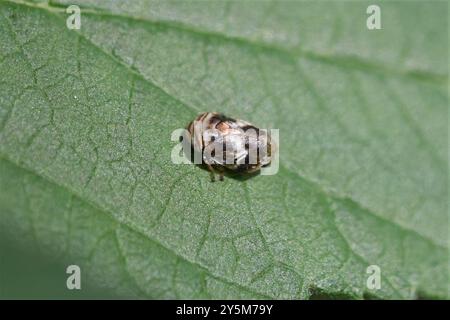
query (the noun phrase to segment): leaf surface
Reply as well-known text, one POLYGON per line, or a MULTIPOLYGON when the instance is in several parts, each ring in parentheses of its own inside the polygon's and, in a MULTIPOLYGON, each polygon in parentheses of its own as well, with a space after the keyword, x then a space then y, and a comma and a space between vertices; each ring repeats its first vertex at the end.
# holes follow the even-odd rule
POLYGON ((5 0, 0 3, 0 142, 1 225, 4 232, 22 244, 34 243, 46 254, 79 264, 93 282, 121 296, 159 298, 312 298, 320 296, 373 297, 381 298, 448 297, 448 193, 447 132, 448 120, 447 67, 446 3, 383 3, 383 30, 369 31, 365 25, 365 3, 281 3, 149 2, 81 1, 82 22, 80 32, 66 29, 66 2, 37 3, 5 0), (222 183, 210 183, 207 173, 194 166, 172 164, 170 154, 175 142, 169 141, 172 130, 184 127, 200 111, 218 111, 250 121, 262 128, 280 128, 280 170, 275 176, 260 176, 244 181, 229 179, 222 183), (381 290, 369 290, 366 286, 368 265, 381 266, 381 290))

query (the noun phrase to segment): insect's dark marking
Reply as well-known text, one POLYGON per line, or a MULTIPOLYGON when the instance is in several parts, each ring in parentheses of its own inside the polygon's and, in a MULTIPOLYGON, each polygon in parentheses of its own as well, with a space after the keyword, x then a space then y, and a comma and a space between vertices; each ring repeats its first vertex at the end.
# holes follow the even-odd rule
POLYGON ((194 122, 193 121, 191 122, 190 123, 188 127, 188 131, 192 134, 190 135, 193 135, 193 128, 194 122))
POLYGON ((204 113, 200 115, 199 115, 197 119, 199 121, 203 121, 206 117, 208 114, 209 113, 204 113))
POLYGON ((211 118, 214 119, 215 119, 219 121, 220 122, 224 122, 228 121, 232 122, 236 122, 237 121, 233 118, 227 116, 221 113, 215 115, 211 118))
POLYGON ((246 125, 242 127, 242 129, 244 132, 250 129, 256 130, 255 131, 258 136, 259 134, 259 128, 256 127, 252 125, 246 125))
POLYGON ((226 143, 223 143, 222 146, 222 159, 224 162, 225 164, 226 160, 226 143))
POLYGON ((245 163, 247 164, 242 164, 238 165, 236 169, 234 171, 237 173, 245 173, 249 171, 254 168, 254 165, 249 164, 245 163))

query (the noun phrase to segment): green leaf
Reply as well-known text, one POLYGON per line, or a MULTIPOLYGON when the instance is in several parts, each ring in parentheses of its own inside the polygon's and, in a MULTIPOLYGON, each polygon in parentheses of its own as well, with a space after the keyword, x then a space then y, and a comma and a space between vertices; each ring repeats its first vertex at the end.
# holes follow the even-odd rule
POLYGON ((416 298, 449 298, 448 255, 448 133, 448 72, 447 3, 382 2, 382 30, 366 29, 366 2, 233 2, 73 1, 43 2, 2 1, 0 5, 0 208, 2 233, 19 246, 37 247, 41 255, 81 267, 84 283, 92 284, 122 297, 165 298, 416 298), (184 127, 200 111, 217 111, 252 122, 262 128, 280 128, 280 169, 277 175, 210 183, 208 173, 192 165, 176 165, 171 162, 171 131, 184 127), (81 6, 81 30, 67 30, 65 6, 76 3, 81 6), (368 265, 378 265, 381 270, 381 290, 367 289, 368 265))

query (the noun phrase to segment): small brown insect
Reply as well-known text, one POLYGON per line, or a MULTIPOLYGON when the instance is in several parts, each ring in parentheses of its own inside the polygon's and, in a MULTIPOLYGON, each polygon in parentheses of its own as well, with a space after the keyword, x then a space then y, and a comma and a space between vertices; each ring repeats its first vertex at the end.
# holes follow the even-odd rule
POLYGON ((207 166, 212 175, 213 182, 215 178, 215 173, 219 173, 221 181, 223 177, 226 170, 232 173, 245 174, 252 173, 257 171, 271 163, 271 156, 275 146, 266 130, 259 129, 250 123, 245 121, 228 117, 220 113, 214 112, 206 112, 202 113, 187 126, 187 132, 185 139, 190 143, 191 149, 196 153, 201 155, 201 163, 207 166))

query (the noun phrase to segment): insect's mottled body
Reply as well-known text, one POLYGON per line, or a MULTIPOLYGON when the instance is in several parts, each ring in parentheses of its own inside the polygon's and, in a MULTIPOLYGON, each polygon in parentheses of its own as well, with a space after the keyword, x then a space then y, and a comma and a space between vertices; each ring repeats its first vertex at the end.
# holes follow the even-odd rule
POLYGON ((188 138, 194 151, 202 154, 202 163, 207 165, 211 172, 218 171, 221 175, 221 180, 225 170, 241 174, 250 173, 257 171, 262 167, 270 164, 273 146, 270 137, 265 130, 261 130, 250 123, 242 120, 230 118, 222 114, 215 112, 206 112, 201 114, 187 126, 188 138))

